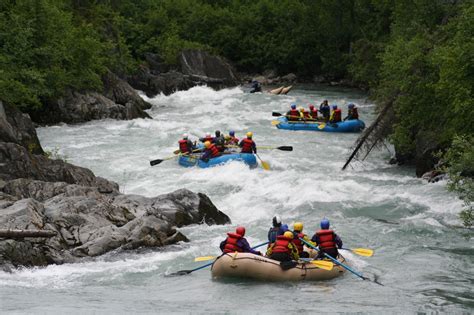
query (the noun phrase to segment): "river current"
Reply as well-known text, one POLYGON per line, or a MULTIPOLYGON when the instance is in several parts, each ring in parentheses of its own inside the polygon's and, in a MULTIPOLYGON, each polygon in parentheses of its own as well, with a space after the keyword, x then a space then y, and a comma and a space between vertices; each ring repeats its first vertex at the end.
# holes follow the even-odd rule
POLYGON ((458 216, 463 203, 445 189, 445 181, 431 184, 415 177, 413 169, 386 164, 393 151, 390 147, 374 152, 363 162, 356 161, 345 171, 340 171, 358 134, 348 134, 278 130, 271 125, 271 111, 285 112, 291 103, 319 105, 323 99, 341 106, 345 115, 349 101, 359 106, 360 116, 368 126, 374 117, 374 106, 365 95, 351 90, 304 87, 291 91, 289 95, 249 94, 238 88, 215 91, 207 87, 196 87, 189 90, 145 100, 155 105, 149 112, 153 119, 137 119, 130 121, 103 120, 77 125, 66 125, 38 128, 38 135, 45 150, 56 151, 71 163, 91 169, 95 174, 120 183, 120 192, 151 197, 185 187, 208 195, 217 207, 231 218, 233 224, 224 226, 195 225, 179 229, 192 241, 163 248, 111 253, 79 263, 19 270, 12 273, 0 273, 0 309, 5 312, 22 313, 277 313, 333 313, 337 312, 387 314, 396 313, 440 313, 471 314, 474 309, 474 262, 473 233, 462 228, 458 216), (352 267, 371 279, 377 278, 384 286, 361 280, 349 273, 336 279, 324 282, 270 283, 241 280, 213 281, 208 268, 184 276, 168 278, 164 275, 183 269, 192 269, 206 263, 194 263, 194 257, 219 254, 219 242, 238 225, 245 225, 250 245, 264 242, 274 214, 279 214, 285 223, 303 222, 305 233, 312 235, 323 217, 327 217, 347 248, 364 247, 374 249, 375 256, 367 258, 343 251, 352 267), (185 131, 193 140, 217 129, 227 133, 232 128, 241 139, 247 131, 252 131, 257 145, 292 145, 295 151, 259 150, 260 157, 271 165, 271 170, 251 169, 237 162, 209 169, 182 168, 172 159, 150 168, 149 160, 171 156, 179 138, 185 131))

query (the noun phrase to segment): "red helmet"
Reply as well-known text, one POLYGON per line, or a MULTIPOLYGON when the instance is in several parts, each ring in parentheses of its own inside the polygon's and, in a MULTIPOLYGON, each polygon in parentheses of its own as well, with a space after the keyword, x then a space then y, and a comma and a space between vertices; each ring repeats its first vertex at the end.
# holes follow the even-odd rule
POLYGON ((309 107, 312 111, 314 109, 314 105, 310 104, 309 107))
POLYGON ((245 234, 245 228, 241 226, 240 226, 236 228, 236 234, 237 234, 243 237, 245 234))

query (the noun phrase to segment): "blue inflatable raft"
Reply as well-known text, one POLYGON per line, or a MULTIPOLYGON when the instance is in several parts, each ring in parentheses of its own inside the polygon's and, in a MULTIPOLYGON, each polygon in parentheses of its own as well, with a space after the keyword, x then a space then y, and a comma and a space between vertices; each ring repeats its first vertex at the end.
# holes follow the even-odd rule
POLYGON ((365 128, 365 123, 360 120, 348 120, 336 123, 312 122, 289 122, 286 117, 279 117, 278 120, 280 123, 276 124, 277 129, 294 130, 306 130, 313 131, 336 132, 359 132, 365 128), (320 130, 320 125, 324 126, 320 130))
POLYGON ((226 163, 232 161, 239 161, 243 162, 253 168, 258 166, 258 163, 254 154, 240 153, 236 153, 234 154, 224 154, 218 157, 209 159, 210 160, 206 162, 200 159, 200 155, 186 156, 179 156, 178 162, 181 166, 188 167, 192 167, 196 165, 201 168, 206 168, 215 166, 226 163))

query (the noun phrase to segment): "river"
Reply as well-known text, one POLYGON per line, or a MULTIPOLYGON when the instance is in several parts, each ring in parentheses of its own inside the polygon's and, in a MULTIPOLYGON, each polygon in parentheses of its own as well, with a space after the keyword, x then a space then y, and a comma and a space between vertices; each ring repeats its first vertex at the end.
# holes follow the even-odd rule
POLYGON ((362 313, 472 313, 474 308, 473 233, 461 228, 458 216, 462 203, 445 189, 445 182, 430 184, 415 177, 413 168, 387 165, 391 147, 375 151, 363 162, 355 162, 345 171, 340 171, 358 135, 316 132, 297 132, 278 130, 271 125, 271 111, 285 112, 291 103, 318 105, 325 98, 342 106, 345 115, 349 101, 357 104, 362 118, 368 124, 374 119, 374 106, 365 95, 352 90, 305 87, 293 90, 288 95, 248 94, 237 88, 215 91, 206 87, 196 87, 189 90, 148 99, 154 106, 149 112, 153 119, 138 119, 130 121, 103 120, 77 125, 65 125, 37 128, 40 141, 46 150, 56 150, 71 163, 89 168, 97 175, 118 182, 123 193, 153 196, 185 187, 193 191, 206 193, 218 208, 231 217, 233 224, 225 226, 196 225, 180 229, 192 241, 158 249, 146 249, 128 252, 115 252, 79 263, 19 270, 11 274, 0 272, 0 298, 2 311, 18 313, 138 313, 331 313, 335 312, 362 313), (323 217, 327 217, 347 247, 373 248, 375 255, 369 259, 344 252, 352 267, 372 279, 376 277, 384 286, 361 280, 349 273, 332 281, 293 283, 265 283, 241 280, 213 281, 208 268, 185 276, 166 277, 170 272, 197 267, 204 263, 194 263, 194 257, 219 254, 219 242, 237 225, 245 225, 251 245, 264 242, 274 214, 279 214, 285 223, 304 222, 304 232, 312 235, 323 217), (233 129, 239 137, 252 130, 257 145, 292 145, 295 151, 259 150, 260 157, 271 165, 271 170, 251 169, 237 162, 210 169, 182 168, 172 159, 150 168, 149 160, 171 156, 179 138, 185 131, 194 139, 217 129, 226 132, 233 129))

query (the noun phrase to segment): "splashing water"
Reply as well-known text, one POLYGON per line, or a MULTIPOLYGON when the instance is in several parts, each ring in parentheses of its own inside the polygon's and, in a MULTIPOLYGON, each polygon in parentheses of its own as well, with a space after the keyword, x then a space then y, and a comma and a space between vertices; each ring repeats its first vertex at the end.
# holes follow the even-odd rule
POLYGON ((149 113, 154 118, 128 121, 103 120, 79 125, 64 125, 37 129, 44 149, 59 148, 59 153, 68 157, 68 162, 92 169, 95 174, 119 182, 122 192, 152 196, 183 188, 207 194, 218 208, 230 216, 233 222, 231 226, 191 226, 180 229, 192 242, 159 249, 112 253, 80 263, 19 270, 11 274, 0 272, 0 296, 3 311, 24 312, 171 312, 231 312, 294 312, 298 311, 343 312, 470 312, 474 305, 474 283, 472 235, 459 228, 458 214, 462 203, 444 189, 445 183, 429 184, 413 176, 414 170, 387 165, 388 151, 374 152, 366 161, 354 163, 348 171, 340 171, 358 135, 317 132, 297 132, 278 130, 271 124, 271 111, 285 113, 292 101, 307 107, 309 102, 317 106, 324 98, 346 110, 346 104, 354 102, 367 125, 373 118, 374 105, 367 101, 365 95, 350 90, 318 89, 311 87, 292 91, 290 95, 246 94, 239 88, 216 91, 206 87, 195 87, 189 90, 146 100, 154 105, 149 113), (310 283, 262 283, 241 280, 212 282, 208 268, 186 276, 169 278, 163 275, 182 269, 192 269, 205 263, 193 263, 194 257, 218 254, 219 242, 237 225, 246 225, 249 243, 255 244, 265 241, 273 214, 279 214, 285 223, 304 222, 304 232, 313 235, 322 217, 328 217, 347 247, 367 247, 375 250, 375 257, 365 258, 344 252, 353 267, 372 279, 375 275, 386 287, 381 287, 348 274, 332 281, 310 283), (171 156, 182 133, 188 133, 193 140, 216 130, 226 132, 233 129, 241 139, 247 131, 252 131, 257 145, 292 145, 295 151, 259 150, 260 158, 270 163, 272 170, 250 169, 237 161, 210 169, 181 168, 174 159, 150 168, 149 160, 171 156))

